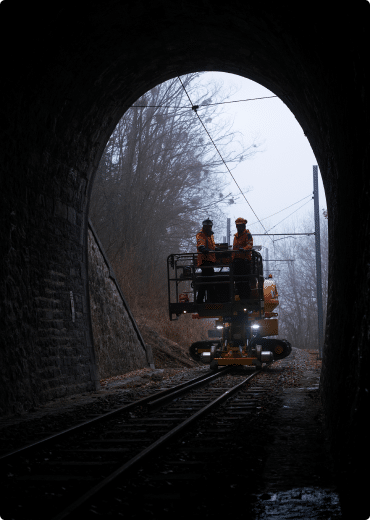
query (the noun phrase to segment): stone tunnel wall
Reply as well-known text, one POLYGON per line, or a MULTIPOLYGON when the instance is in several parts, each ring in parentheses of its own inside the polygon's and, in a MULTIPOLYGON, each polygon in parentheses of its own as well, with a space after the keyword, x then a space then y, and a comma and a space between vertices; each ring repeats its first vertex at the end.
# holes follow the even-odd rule
POLYGON ((99 377, 103 379, 137 369, 149 366, 154 367, 153 357, 150 347, 145 345, 135 321, 128 307, 101 243, 89 220, 88 241, 89 280, 90 303, 95 354, 99 377))
MULTIPOLYGON (((22 229, 20 239, 14 241, 14 236, 19 229, 17 221, 19 207, 14 204, 13 227, 8 240, 1 240, 5 253, 5 267, 2 271, 2 281, 6 289, 1 315, 0 342, 0 414, 22 413, 50 400, 87 391, 95 391, 99 386, 91 335, 89 301, 86 287, 87 269, 84 252, 86 245, 86 235, 80 232, 81 218, 68 204, 67 197, 63 193, 55 204, 40 195, 43 210, 38 215, 39 223, 35 228, 37 239, 25 225, 22 229), (57 244, 69 251, 70 256, 58 253, 57 244), (54 228, 52 236, 46 231, 54 228), (11 329, 13 337, 8 337, 11 329)), ((26 219, 31 225, 36 214, 26 219)), ((53 189, 58 190, 56 182, 53 189)))
POLYGON ((370 411, 370 183, 370 78, 368 42, 370 6, 366 0, 333 4, 322 10, 322 2, 294 3, 234 0, 221 4, 205 0, 89 1, 85 9, 76 9, 73 1, 49 2, 47 11, 42 2, 4 0, 0 5, 0 39, 2 50, 2 95, 0 101, 0 245, 0 407, 11 411, 64 394, 95 388, 97 380, 89 309, 87 266, 87 226, 88 202, 94 175, 107 140, 122 115, 144 92, 161 82, 189 72, 215 70, 238 74, 258 82, 278 95, 295 116, 312 147, 323 178, 329 214, 329 297, 321 388, 326 416, 341 478, 341 504, 360 507, 363 519, 370 517, 367 483, 361 476, 370 463, 367 422, 370 411), (71 318, 71 290, 75 305, 75 323, 71 318), (9 45, 9 33, 15 36, 18 45, 9 45))

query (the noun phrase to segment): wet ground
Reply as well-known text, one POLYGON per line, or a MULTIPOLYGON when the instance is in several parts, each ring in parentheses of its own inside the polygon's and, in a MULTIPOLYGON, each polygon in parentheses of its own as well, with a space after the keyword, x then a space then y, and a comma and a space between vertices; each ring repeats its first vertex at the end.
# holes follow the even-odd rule
POLYGON ((297 387, 283 389, 279 394, 279 403, 276 407, 269 428, 273 439, 266 447, 267 453, 262 478, 263 482, 257 495, 257 502, 255 506, 256 520, 317 519, 332 520, 342 518, 338 495, 335 484, 335 477, 324 424, 319 393, 319 372, 315 370, 306 370, 297 387))
MULTIPOLYGON (((331 457, 324 422, 318 387, 319 383, 321 364, 317 359, 317 351, 304 351, 293 349, 292 355, 269 368, 275 374, 273 390, 269 393, 259 411, 252 418, 241 425, 235 435, 220 440, 214 455, 204 456, 203 487, 196 484, 194 488, 195 496, 190 506, 180 500, 181 508, 177 509, 176 520, 183 518, 180 513, 188 505, 192 518, 231 518, 238 520, 342 519, 331 457)), ((3 445, 15 447, 26 444, 27 439, 51 430, 56 431, 70 425, 74 415, 81 417, 82 413, 103 413, 123 399, 136 399, 160 389, 165 383, 178 384, 184 375, 196 377, 208 367, 178 369, 167 368, 153 370, 145 369, 104 381, 101 391, 60 400, 23 415, 4 418, 0 429, 3 445)), ((166 503, 159 501, 159 509, 165 514, 166 503)), ((148 509, 147 516, 156 519, 156 514, 148 509)), ((121 509, 118 516, 126 512, 121 509)))
POLYGON ((124 512, 130 510, 130 520, 142 518, 188 520, 208 519, 259 520, 292 520, 296 519, 331 520, 342 519, 334 472, 324 422, 318 386, 321 364, 317 359, 317 352, 293 350, 292 355, 268 368, 265 374, 258 375, 252 381, 260 388, 269 388, 254 413, 244 419, 236 420, 234 431, 229 430, 230 422, 216 411, 208 416, 194 429, 166 448, 158 461, 152 465, 142 467, 130 477, 130 481, 117 486, 110 498, 100 505, 100 510, 108 511, 114 517, 125 516, 124 512))

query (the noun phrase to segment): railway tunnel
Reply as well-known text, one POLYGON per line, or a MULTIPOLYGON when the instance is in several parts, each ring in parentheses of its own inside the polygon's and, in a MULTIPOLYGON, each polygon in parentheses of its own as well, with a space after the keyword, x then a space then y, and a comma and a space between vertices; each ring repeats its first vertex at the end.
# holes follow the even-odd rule
POLYGON ((362 475, 369 461, 367 430, 369 409, 370 261, 369 254, 370 192, 369 87, 367 29, 370 19, 370 5, 364 0, 348 8, 343 3, 325 11, 309 6, 259 3, 234 0, 221 5, 212 2, 128 1, 107 0, 102 2, 49 4, 4 0, 0 6, 2 57, 2 92, 0 113, 1 197, 1 408, 4 414, 49 400, 61 385, 66 395, 94 389, 98 386, 89 305, 87 245, 89 197, 97 165, 111 132, 128 107, 147 90, 172 77, 194 71, 214 70, 238 74, 261 84, 279 96, 296 117, 317 158, 325 187, 329 219, 329 296, 321 386, 321 393, 337 470, 343 512, 349 511, 354 501, 363 513, 367 512, 366 484, 362 475), (74 322, 71 313, 71 297, 76 310, 74 322), (60 339, 56 355, 55 335, 60 339), (54 297, 56 287, 64 288, 54 297))

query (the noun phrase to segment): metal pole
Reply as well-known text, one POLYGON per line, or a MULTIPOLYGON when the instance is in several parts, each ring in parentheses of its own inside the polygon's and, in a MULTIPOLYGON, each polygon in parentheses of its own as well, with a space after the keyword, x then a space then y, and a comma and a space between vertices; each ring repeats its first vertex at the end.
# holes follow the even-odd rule
POLYGON ((230 245, 230 218, 227 218, 227 241, 229 247, 230 245))
POLYGON ((269 255, 268 248, 265 247, 266 253, 265 258, 267 259, 265 260, 266 266, 266 275, 270 274, 269 271, 269 255))
POLYGON ((313 175, 314 197, 314 205, 315 227, 316 262, 317 299, 318 321, 319 349, 319 359, 322 359, 322 353, 324 336, 323 331, 323 313, 322 290, 321 263, 320 229, 319 210, 318 180, 318 179, 318 165, 313 166, 313 175))

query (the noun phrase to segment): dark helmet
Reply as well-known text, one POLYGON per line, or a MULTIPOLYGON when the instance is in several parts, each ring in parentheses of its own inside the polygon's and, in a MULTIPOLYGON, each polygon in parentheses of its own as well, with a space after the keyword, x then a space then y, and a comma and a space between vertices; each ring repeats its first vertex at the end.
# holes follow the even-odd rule
POLYGON ((202 223, 203 227, 205 225, 207 225, 213 226, 213 221, 208 218, 209 219, 204 220, 202 223))

